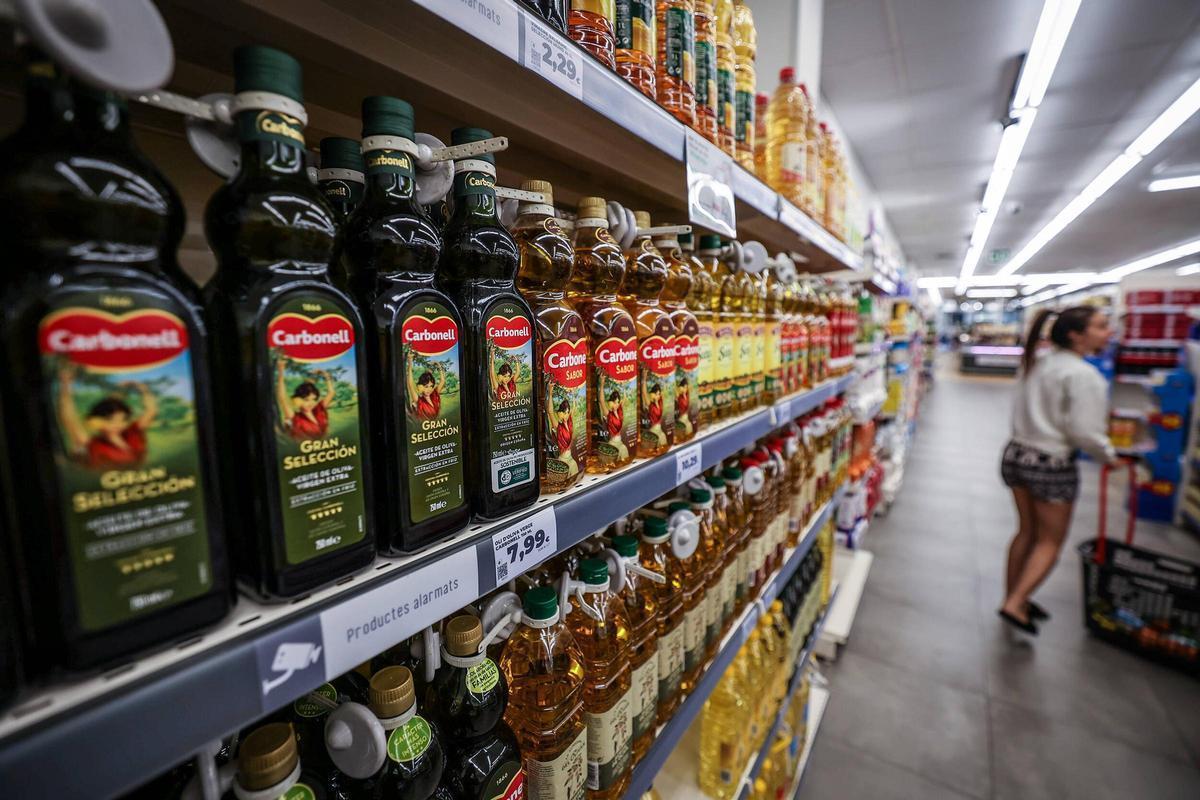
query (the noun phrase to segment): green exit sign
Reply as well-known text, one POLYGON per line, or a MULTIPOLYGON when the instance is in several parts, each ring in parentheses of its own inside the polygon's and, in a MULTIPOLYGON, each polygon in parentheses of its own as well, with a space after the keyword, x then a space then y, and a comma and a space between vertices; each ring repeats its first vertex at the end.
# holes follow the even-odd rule
POLYGON ((989 263, 994 264, 1001 264, 1005 262, 1010 258, 1011 252, 1010 248, 994 248, 989 253, 989 263))

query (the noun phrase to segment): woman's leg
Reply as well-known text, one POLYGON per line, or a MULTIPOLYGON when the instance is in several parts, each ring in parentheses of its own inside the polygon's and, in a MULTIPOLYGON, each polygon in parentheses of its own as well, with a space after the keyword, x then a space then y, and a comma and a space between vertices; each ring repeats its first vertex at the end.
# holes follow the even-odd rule
POLYGON ((1022 620, 1027 620, 1026 603, 1031 595, 1046 578, 1057 562, 1068 531, 1074 502, 1048 502, 1034 500, 1035 522, 1035 542, 1026 562, 1004 604, 1004 610, 1022 620))
POLYGON ((1022 486, 1011 488, 1018 515, 1018 529, 1009 546, 1008 551, 1005 591, 1005 597, 1011 595, 1017 583, 1018 577, 1026 565, 1035 541, 1036 531, 1036 520, 1033 497, 1028 488, 1022 486))

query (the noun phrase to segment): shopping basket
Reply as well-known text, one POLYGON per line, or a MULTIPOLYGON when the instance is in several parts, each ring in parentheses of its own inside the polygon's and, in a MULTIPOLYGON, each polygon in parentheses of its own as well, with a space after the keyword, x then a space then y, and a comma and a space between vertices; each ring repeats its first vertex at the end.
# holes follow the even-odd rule
POLYGON ((1133 545, 1137 498, 1135 464, 1128 462, 1129 488, 1128 519, 1124 544, 1106 539, 1107 491, 1111 466, 1103 465, 1100 476, 1100 507, 1098 536, 1077 548, 1082 558, 1085 626, 1096 636, 1156 660, 1171 664, 1195 675, 1200 673, 1200 565, 1161 555, 1133 545))

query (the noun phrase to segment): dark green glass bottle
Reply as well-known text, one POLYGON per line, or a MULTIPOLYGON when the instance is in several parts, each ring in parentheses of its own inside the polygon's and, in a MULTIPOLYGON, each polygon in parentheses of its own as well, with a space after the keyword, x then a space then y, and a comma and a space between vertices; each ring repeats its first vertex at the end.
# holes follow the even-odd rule
POLYGON ((375 775, 360 782, 355 788, 355 796, 364 800, 428 800, 436 791, 443 774, 445 763, 441 734, 436 723, 422 716, 418 707, 411 672, 405 667, 387 667, 373 674, 370 683, 370 707, 383 726, 386 745, 383 765, 375 775))
POLYGON ((0 148, 0 240, 9 263, 0 280, 0 344, 6 369, 0 370, 6 432, 5 480, 11 532, 24 563, 20 572, 29 598, 39 659, 74 669, 111 663, 142 648, 176 639, 224 616, 232 600, 221 525, 205 322, 174 265, 183 219, 174 192, 133 145, 126 106, 118 96, 68 83, 52 63, 34 58, 28 67, 26 121, 0 148))
POLYGON ((339 224, 343 224, 363 199, 365 186, 364 165, 359 141, 341 137, 326 137, 320 141, 320 167, 318 171, 318 187, 336 213, 339 224))
POLYGON ((373 464, 379 549, 388 553, 411 552, 446 538, 464 527, 471 513, 464 486, 464 436, 461 407, 463 400, 460 317, 449 298, 433 286, 443 241, 436 227, 415 200, 413 112, 409 103, 390 97, 368 97, 362 107, 367 189, 362 203, 344 226, 340 243, 340 278, 357 301, 369 332, 367 339, 371 379, 371 427, 377 442, 373 464))
POLYGON ((223 468, 224 493, 238 577, 254 592, 266 598, 290 598, 369 564, 375 552, 367 434, 367 362, 360 316, 349 297, 333 285, 327 272, 335 249, 335 213, 306 175, 300 66, 289 54, 254 45, 235 50, 236 90, 247 103, 234 118, 241 147, 239 172, 213 195, 206 212, 206 233, 219 262, 217 273, 204 290, 213 332, 222 441, 228 455, 223 468))
MULTIPOLYGON (((539 454, 537 446, 536 411, 539 401, 536 383, 532 312, 514 285, 520 254, 512 237, 498 220, 495 192, 495 162, 491 153, 455 161, 454 211, 445 233, 445 245, 437 275, 437 285, 445 289, 459 309, 464 329, 464 420, 467 431, 467 485, 473 511, 481 519, 495 519, 531 506, 538 497, 539 454)), ((476 128, 462 128, 452 131, 452 145, 491 139, 490 132, 476 128)))

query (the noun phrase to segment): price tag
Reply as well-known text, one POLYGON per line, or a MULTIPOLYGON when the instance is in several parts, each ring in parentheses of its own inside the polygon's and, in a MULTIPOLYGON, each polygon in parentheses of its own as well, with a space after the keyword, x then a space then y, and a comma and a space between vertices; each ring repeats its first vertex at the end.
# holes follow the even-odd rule
POLYGON ((702 470, 702 443, 698 442, 676 451, 676 486, 682 485, 700 474, 702 470))
POLYGON ((578 99, 582 99, 583 59, 582 52, 560 34, 527 15, 523 15, 524 22, 521 61, 523 65, 578 99))
POLYGON ((415 0, 418 4, 514 60, 519 60, 519 12, 512 4, 501 0, 415 0))
POLYGON ((553 507, 547 507, 527 518, 493 535, 492 540, 495 568, 496 586, 513 579, 557 552, 556 519, 553 507))
POLYGON ((733 161, 728 155, 689 128, 686 140, 686 160, 687 188, 690 222, 729 237, 736 237, 736 222, 733 185, 733 161))
POLYGON ((791 408, 791 400, 789 399, 777 402, 772 409, 773 416, 772 423, 777 426, 782 425, 788 422, 792 419, 791 408))

